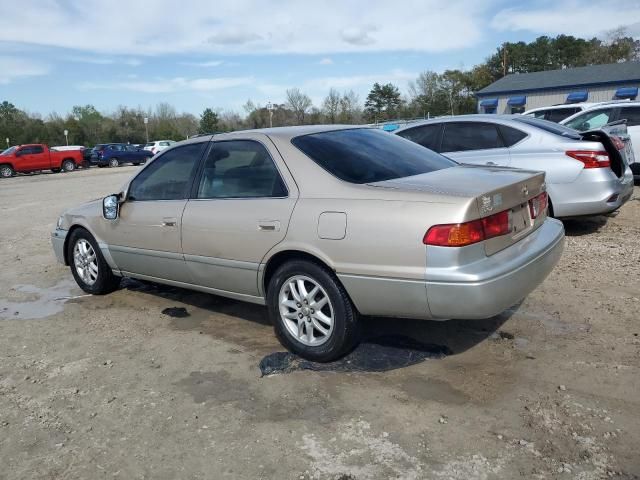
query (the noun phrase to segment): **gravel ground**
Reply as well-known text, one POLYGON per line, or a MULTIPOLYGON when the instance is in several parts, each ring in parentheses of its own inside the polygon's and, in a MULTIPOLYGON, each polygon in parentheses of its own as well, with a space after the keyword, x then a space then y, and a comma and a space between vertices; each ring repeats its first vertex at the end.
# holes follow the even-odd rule
POLYGON ((182 290, 128 282, 121 290, 104 297, 85 296, 75 285, 68 269, 55 263, 48 237, 61 210, 117 190, 136 167, 17 177, 0 181, 1 242, 0 246, 0 479, 80 478, 167 479, 233 478, 252 479, 464 479, 525 478, 558 479, 640 478, 640 381, 640 324, 640 188, 617 215, 566 222, 567 242, 564 258, 547 280, 521 304, 500 316, 484 321, 425 322, 366 318, 365 334, 387 338, 404 335, 452 352, 386 372, 301 370, 262 378, 258 366, 264 356, 282 350, 261 307, 182 290), (167 307, 185 307, 190 316, 176 319, 161 313, 167 307))

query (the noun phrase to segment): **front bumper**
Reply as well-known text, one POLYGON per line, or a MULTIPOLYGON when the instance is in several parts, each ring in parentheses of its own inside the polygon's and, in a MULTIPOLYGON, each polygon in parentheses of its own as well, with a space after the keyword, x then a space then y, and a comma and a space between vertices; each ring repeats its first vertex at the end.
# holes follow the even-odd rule
POLYGON ((534 232, 515 244, 495 254, 461 266, 429 267, 429 259, 439 255, 446 256, 447 252, 441 252, 448 247, 427 247, 427 277, 426 288, 429 308, 434 319, 458 318, 463 319, 476 319, 489 318, 502 312, 524 298, 544 280, 559 261, 564 247, 564 228, 560 221, 549 218, 534 232))
POLYGON ((59 262, 65 265, 67 264, 64 253, 65 242, 68 231, 61 229, 57 229, 51 233, 51 240, 54 253, 58 261, 59 262))

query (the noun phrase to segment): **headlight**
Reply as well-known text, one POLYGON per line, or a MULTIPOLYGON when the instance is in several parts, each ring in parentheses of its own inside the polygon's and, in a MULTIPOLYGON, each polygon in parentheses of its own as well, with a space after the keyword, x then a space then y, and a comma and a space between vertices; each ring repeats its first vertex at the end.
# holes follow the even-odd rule
POLYGON ((60 216, 57 221, 56 228, 61 230, 64 222, 64 220, 63 216, 60 216))

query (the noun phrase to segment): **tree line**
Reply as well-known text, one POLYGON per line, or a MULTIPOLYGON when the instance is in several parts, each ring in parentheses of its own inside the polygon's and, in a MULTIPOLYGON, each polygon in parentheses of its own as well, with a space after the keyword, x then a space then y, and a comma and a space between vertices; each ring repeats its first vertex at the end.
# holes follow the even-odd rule
POLYGON ((286 90, 284 103, 261 105, 248 100, 244 106, 244 116, 237 112, 205 108, 199 118, 189 113, 180 113, 168 103, 160 103, 153 109, 146 110, 121 106, 110 114, 99 112, 93 105, 75 106, 65 115, 49 114, 46 118, 20 110, 8 101, 0 102, 0 142, 8 138, 10 145, 37 142, 53 145, 65 145, 64 130, 68 132, 69 144, 90 146, 98 143, 115 142, 143 143, 148 139, 184 139, 199 133, 211 133, 274 126, 329 123, 357 124, 382 122, 393 119, 472 113, 476 112, 475 92, 494 82, 505 75, 610 63, 640 60, 640 41, 628 36, 623 28, 608 33, 605 39, 583 39, 565 35, 553 37, 541 36, 531 42, 506 42, 482 63, 468 70, 460 69, 447 70, 441 73, 426 70, 410 83, 404 95, 394 83, 375 83, 363 102, 353 90, 340 92, 332 87, 320 105, 315 105, 307 94, 296 88, 286 90))

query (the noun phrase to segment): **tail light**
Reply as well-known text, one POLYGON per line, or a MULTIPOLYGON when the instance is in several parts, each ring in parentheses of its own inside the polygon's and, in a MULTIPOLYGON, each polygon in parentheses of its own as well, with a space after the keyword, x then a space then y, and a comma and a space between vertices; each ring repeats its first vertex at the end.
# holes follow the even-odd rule
POLYGON ((544 192, 529 200, 529 207, 532 220, 535 219, 541 215, 547 209, 548 205, 548 193, 544 192))
POLYGON ((152 147, 151 152, 155 155, 157 152, 156 147, 152 147))
POLYGON ((584 165, 584 169, 610 167, 610 159, 608 153, 605 151, 593 151, 581 150, 579 151, 568 151, 564 153, 569 156, 577 160, 581 161, 584 165))
POLYGON ((620 151, 624 149, 625 148, 625 144, 623 140, 619 137, 614 135, 610 137, 610 138, 616 149, 620 151))
POLYGON ((427 245, 451 247, 460 247, 470 245, 476 243, 495 237, 507 234, 512 230, 512 214, 510 210, 506 210, 484 218, 463 223, 439 225, 432 226, 423 237, 423 243, 427 245))

